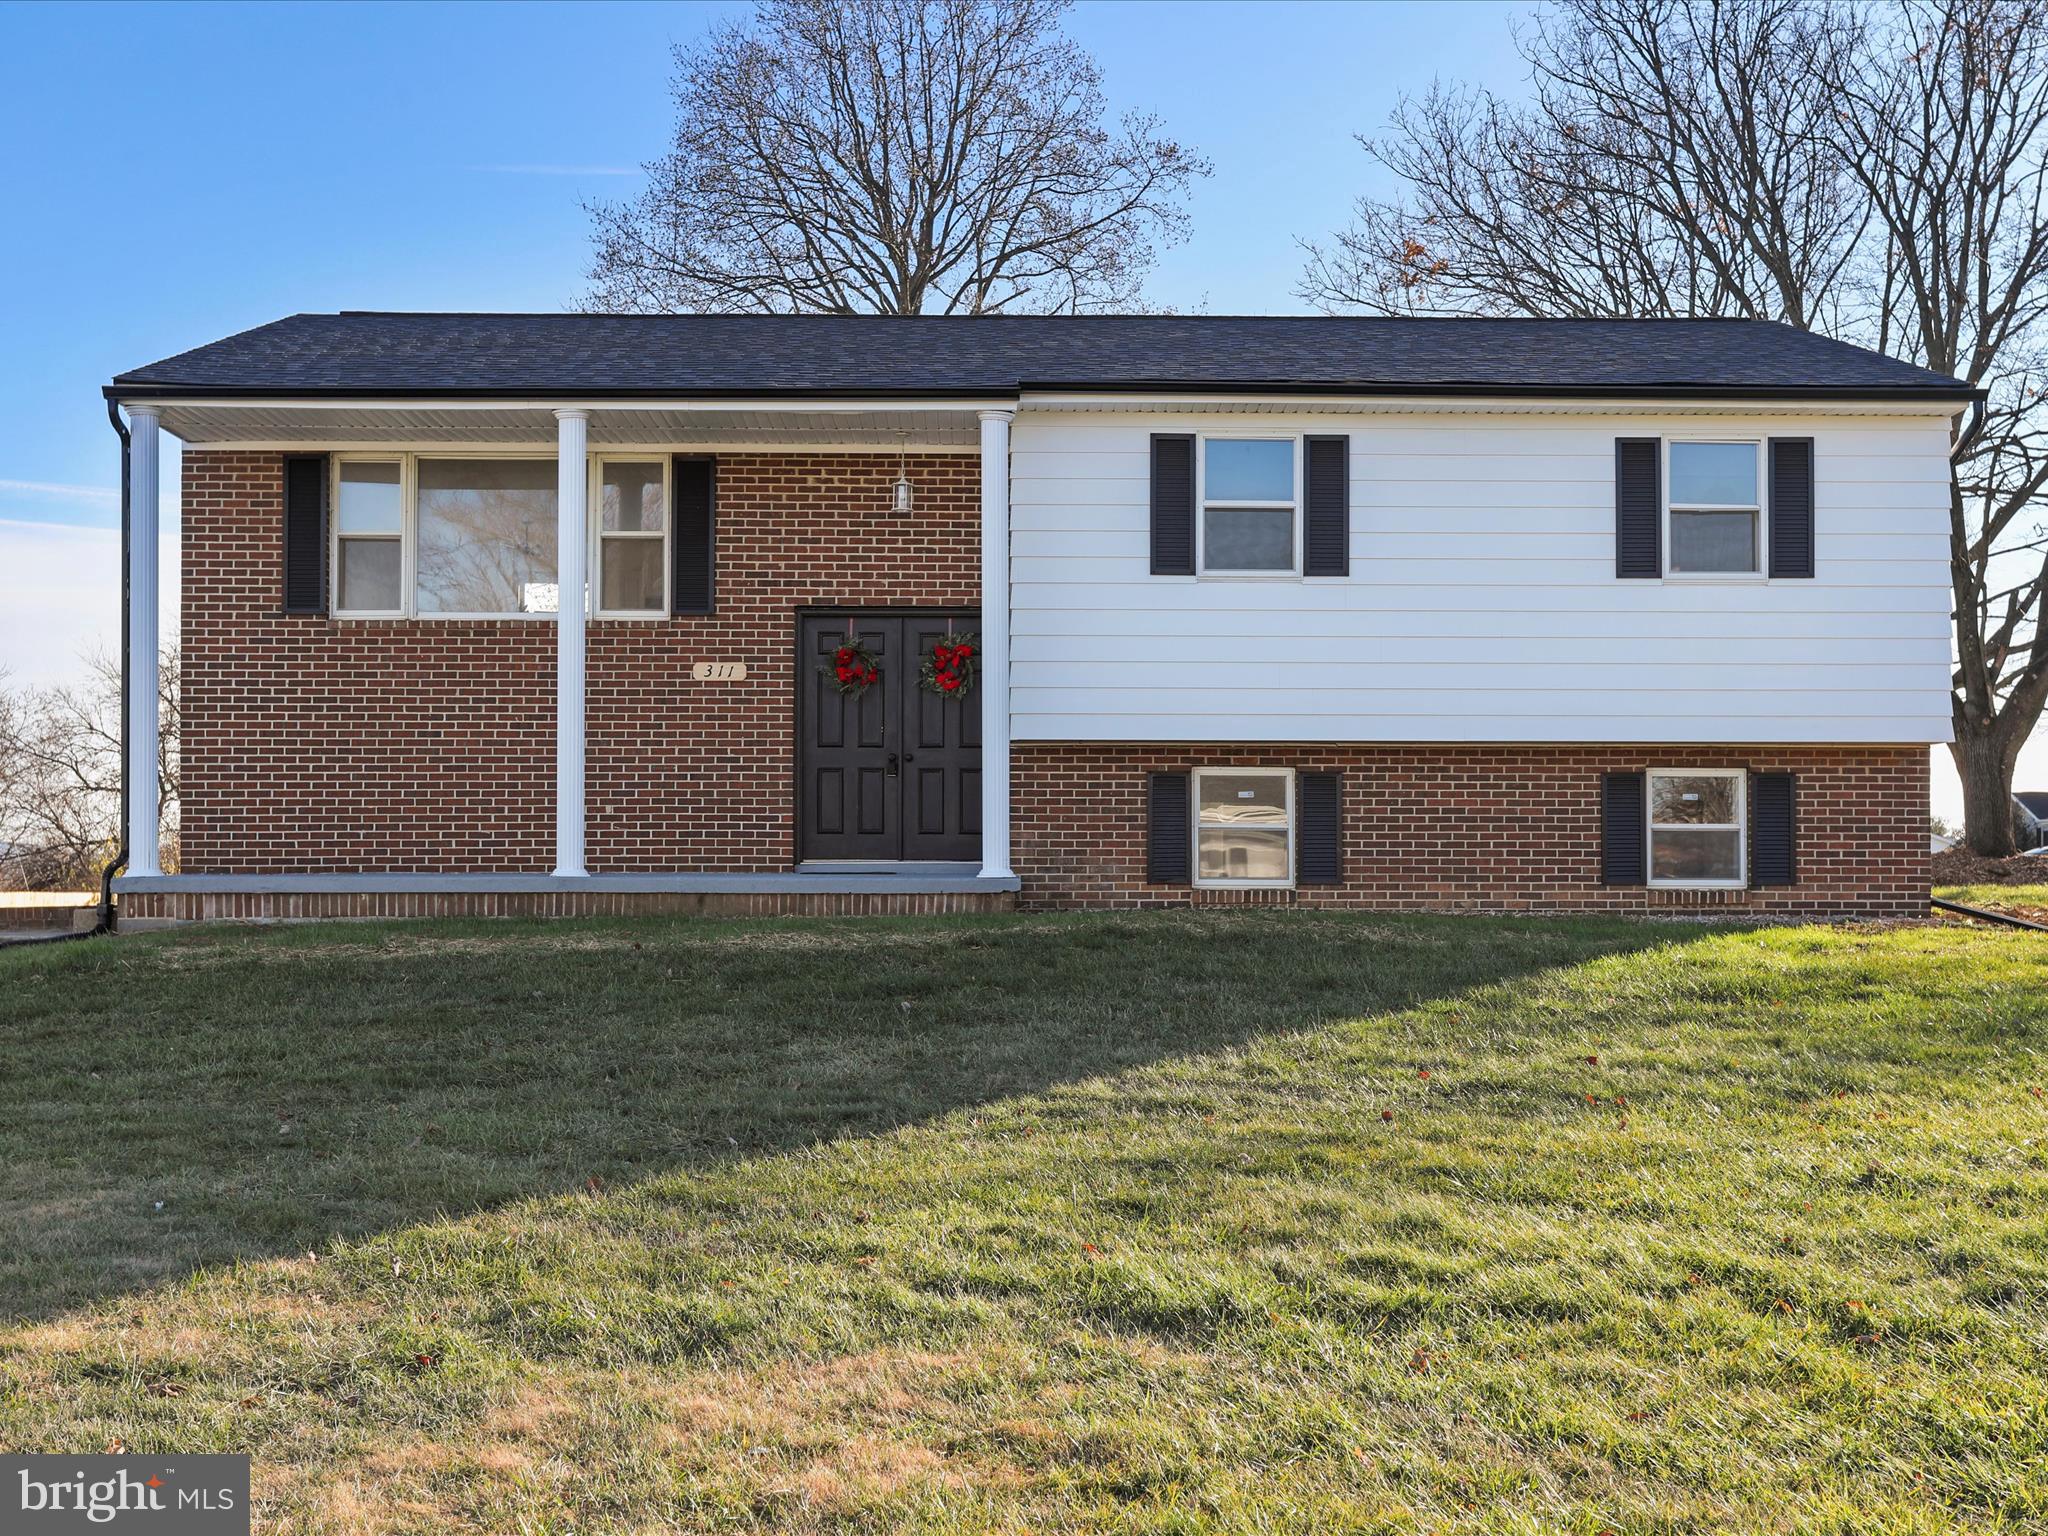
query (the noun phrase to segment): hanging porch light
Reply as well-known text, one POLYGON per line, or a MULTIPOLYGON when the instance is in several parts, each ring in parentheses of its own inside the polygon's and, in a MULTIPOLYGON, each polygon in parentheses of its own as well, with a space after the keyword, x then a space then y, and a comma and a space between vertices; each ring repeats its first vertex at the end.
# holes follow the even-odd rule
POLYGON ((907 460, 906 433, 899 430, 899 474, 893 489, 892 506, 893 514, 899 517, 907 517, 912 513, 914 502, 913 487, 907 476, 907 460))

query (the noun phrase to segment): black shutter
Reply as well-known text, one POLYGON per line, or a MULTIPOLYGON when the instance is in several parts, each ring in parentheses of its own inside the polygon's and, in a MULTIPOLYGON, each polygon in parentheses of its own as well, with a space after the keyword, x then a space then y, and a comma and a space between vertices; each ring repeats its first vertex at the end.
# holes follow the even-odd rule
POLYGON ((1644 773, 1604 773, 1601 783, 1602 803, 1602 883, 1609 885, 1644 885, 1647 878, 1647 829, 1644 773))
POLYGON ((1753 773, 1749 781, 1750 847, 1750 884, 1755 887, 1788 886, 1796 884, 1795 838, 1795 776, 1787 772, 1753 773))
POLYGON ((1185 773, 1155 773, 1148 776, 1147 881, 1152 884, 1183 885, 1191 882, 1190 776, 1185 773))
POLYGON ((1151 573, 1157 575, 1193 575, 1195 571, 1195 440, 1192 434, 1153 434, 1151 438, 1150 489, 1151 543, 1151 573))
POLYGON ((1311 435, 1304 438, 1304 573, 1309 576, 1345 576, 1349 573, 1348 550, 1349 501, 1348 487, 1349 453, 1347 435, 1311 435))
POLYGON ((1769 576, 1775 578, 1812 578, 1815 574, 1813 456, 1812 438, 1774 438, 1769 441, 1769 576))
POLYGON ((284 459, 283 576, 283 612, 301 614, 323 614, 327 611, 328 483, 328 459, 326 455, 289 455, 284 459))
POLYGON ((1305 886, 1327 886, 1343 884, 1343 864, 1341 823, 1341 776, 1334 773, 1304 773, 1299 776, 1297 791, 1297 884, 1305 886))
POLYGON ((1656 579, 1662 576, 1660 441, 1654 438, 1625 439, 1616 439, 1616 576, 1629 579, 1656 579))
POLYGON ((715 611, 715 461, 709 457, 677 455, 672 462, 674 525, 671 534, 673 558, 670 610, 674 615, 709 615, 715 611))

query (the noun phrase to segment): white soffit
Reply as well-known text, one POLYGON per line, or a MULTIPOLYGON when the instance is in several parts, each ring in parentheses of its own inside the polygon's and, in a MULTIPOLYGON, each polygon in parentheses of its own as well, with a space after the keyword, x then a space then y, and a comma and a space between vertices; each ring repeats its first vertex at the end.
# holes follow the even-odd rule
MULTIPOLYGON (((402 445, 407 443, 553 446, 556 441, 555 403, 510 405, 254 402, 189 402, 161 401, 162 427, 186 443, 220 446, 402 445)), ((971 449, 979 446, 979 422, 973 408, 628 408, 588 403, 590 446, 633 445, 803 446, 856 448, 971 449)))

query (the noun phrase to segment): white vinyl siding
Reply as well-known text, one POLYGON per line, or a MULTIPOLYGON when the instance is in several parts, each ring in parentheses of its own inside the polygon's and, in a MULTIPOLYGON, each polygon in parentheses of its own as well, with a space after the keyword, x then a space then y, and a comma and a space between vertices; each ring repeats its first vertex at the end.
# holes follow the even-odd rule
POLYGON ((1012 732, 1019 741, 1342 741, 1941 742, 1949 738, 1946 418, 1579 416, 1094 414, 1024 410, 1015 424, 1012 459, 1012 732), (1350 577, 1317 582, 1175 581, 1148 575, 1148 435, 1172 431, 1274 437, 1341 432, 1350 435, 1350 577), (1614 440, 1626 436, 1725 441, 1807 436, 1814 440, 1816 577, 1808 579, 1618 581, 1614 574, 1614 440))

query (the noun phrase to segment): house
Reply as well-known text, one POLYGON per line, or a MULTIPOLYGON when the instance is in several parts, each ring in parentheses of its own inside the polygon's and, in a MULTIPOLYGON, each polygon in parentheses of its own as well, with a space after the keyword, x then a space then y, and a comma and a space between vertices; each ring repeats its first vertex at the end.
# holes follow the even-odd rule
POLYGON ((2048 845, 2048 791, 2017 791, 2013 794, 2016 842, 2020 850, 2024 851, 2048 845))
MULTIPOLYGON (((164 877, 139 830, 154 826, 154 775, 131 771, 131 864, 117 887, 128 917, 696 910, 779 912, 1286 903, 1378 908, 1629 912, 1666 909, 1895 917, 1925 910, 1929 744, 1949 739, 1947 451, 1975 396, 1957 381, 1780 325, 1747 322, 1151 317, 940 318, 335 313, 296 315, 120 375, 105 390, 127 433, 131 698, 154 698, 160 433, 182 440, 182 871, 164 877)), ((154 717, 132 714, 131 762, 154 762, 154 717)))

